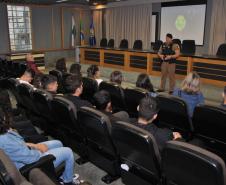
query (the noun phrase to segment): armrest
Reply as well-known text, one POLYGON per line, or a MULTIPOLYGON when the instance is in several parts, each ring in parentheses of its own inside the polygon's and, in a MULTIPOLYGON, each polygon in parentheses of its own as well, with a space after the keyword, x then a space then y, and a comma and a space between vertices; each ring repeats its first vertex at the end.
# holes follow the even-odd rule
POLYGON ((55 168, 54 167, 53 162, 55 159, 56 158, 52 155, 47 155, 43 157, 42 157, 36 162, 23 166, 25 167, 20 168, 20 171, 23 176, 28 179, 29 175, 29 173, 32 169, 37 168, 39 168, 50 177, 56 178, 55 168))

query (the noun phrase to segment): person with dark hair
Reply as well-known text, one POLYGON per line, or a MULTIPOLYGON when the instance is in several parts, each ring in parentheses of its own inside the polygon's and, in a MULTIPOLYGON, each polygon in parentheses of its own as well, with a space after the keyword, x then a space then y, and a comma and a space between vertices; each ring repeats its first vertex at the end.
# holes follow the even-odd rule
POLYGON ((149 92, 149 96, 156 97, 157 95, 157 93, 155 93, 154 88, 148 75, 144 73, 141 73, 138 77, 136 83, 136 87, 145 89, 149 92))
POLYGON ((159 92, 165 91, 167 76, 169 76, 169 92, 171 95, 173 91, 175 86, 175 73, 176 65, 175 63, 180 54, 180 46, 172 41, 173 37, 172 34, 168 33, 166 36, 166 40, 160 48, 158 55, 161 60, 161 82, 159 92))
POLYGON ((57 60, 56 64, 56 68, 55 66, 56 70, 57 70, 61 72, 63 74, 67 72, 66 61, 66 59, 64 58, 59 58, 61 59, 57 60))
POLYGON ((43 78, 44 74, 40 73, 41 74, 37 74, 35 75, 33 80, 32 83, 33 86, 38 89, 42 89, 42 84, 41 79, 43 78))
POLYGON ((56 95, 57 93, 58 84, 57 79, 55 76, 51 75, 44 75, 41 80, 42 88, 53 95, 56 95))
POLYGON ((77 63, 73 64, 72 64, 70 68, 70 71, 69 71, 71 74, 80 75, 82 76, 81 71, 81 65, 77 63))
POLYGON ((112 123, 116 121, 124 121, 128 122, 129 120, 129 116, 127 112, 123 111, 118 112, 113 114, 112 111, 111 98, 110 93, 104 90, 98 91, 100 92, 95 93, 94 98, 94 103, 97 109, 99 110, 108 116, 112 123))
POLYGON ((100 77, 100 71, 98 66, 96 65, 91 65, 87 70, 87 77, 94 79, 97 81, 98 85, 103 81, 100 77))
POLYGON ((225 85, 224 90, 222 94, 223 99, 223 103, 220 105, 225 108, 226 108, 226 87, 225 85))
POLYGON ((65 169, 61 177, 62 182, 63 181, 64 185, 75 185, 73 177, 74 169, 74 157, 73 153, 71 149, 67 147, 63 147, 63 145, 60 141, 56 140, 47 141, 45 142, 36 144, 32 143, 26 143, 23 138, 23 137, 19 135, 16 131, 11 129, 9 125, 3 120, 1 120, 0 127, 0 149, 2 149, 9 157, 14 163, 16 165, 17 169, 19 169, 28 164, 29 164, 33 163, 37 161, 42 157, 50 154, 54 156, 56 158, 53 162, 55 167, 58 167, 60 164, 65 163, 65 169))
POLYGON ((181 138, 181 137, 180 133, 176 132, 172 132, 171 130, 163 128, 158 128, 153 122, 157 117, 159 109, 156 99, 152 97, 146 97, 141 100, 139 105, 138 108, 138 120, 136 124, 135 122, 135 126, 139 127, 145 130, 146 130, 152 134, 156 140, 157 143, 160 151, 162 151, 163 148, 167 141, 171 140, 175 140, 181 138))
POLYGON ((32 70, 35 74, 35 75, 40 74, 41 74, 43 73, 39 70, 34 61, 34 58, 32 54, 30 53, 29 52, 26 56, 26 59, 27 67, 32 70))
POLYGON ((80 98, 81 93, 82 95, 83 89, 83 85, 81 76, 73 75, 71 75, 67 77, 65 83, 65 87, 67 91, 69 94, 65 96, 68 99, 73 102, 76 107, 78 110, 82 107, 84 106, 88 107, 92 107, 92 104, 89 102, 80 98))
POLYGON ((122 71, 113 71, 110 76, 110 82, 113 82, 119 84, 117 85, 121 85, 121 84, 123 80, 123 76, 121 72, 122 71))
POLYGON ((21 77, 16 79, 20 82, 18 83, 25 84, 32 86, 34 89, 34 87, 31 83, 35 74, 34 73, 32 69, 26 69, 24 73, 20 76, 21 77))

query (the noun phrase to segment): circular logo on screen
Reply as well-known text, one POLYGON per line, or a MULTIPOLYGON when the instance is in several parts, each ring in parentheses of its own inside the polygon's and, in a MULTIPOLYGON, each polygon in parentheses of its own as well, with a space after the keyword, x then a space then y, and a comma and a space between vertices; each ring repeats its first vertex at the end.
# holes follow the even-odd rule
POLYGON ((186 25, 186 20, 184 16, 182 15, 178 15, 175 22, 176 29, 179 31, 183 31, 186 25))

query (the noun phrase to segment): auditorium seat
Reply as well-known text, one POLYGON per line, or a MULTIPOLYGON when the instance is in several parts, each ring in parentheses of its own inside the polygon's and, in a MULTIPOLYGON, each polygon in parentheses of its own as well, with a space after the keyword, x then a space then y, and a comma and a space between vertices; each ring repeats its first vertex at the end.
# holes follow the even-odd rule
POLYGON ((114 48, 114 39, 110 39, 108 42, 108 46, 106 47, 113 48, 114 48))
POLYGON ((108 43, 107 44, 107 39, 106 38, 102 38, 100 42, 100 47, 107 47, 108 43))
POLYGON ((185 101, 178 97, 173 96, 169 95, 158 95, 157 98, 159 105, 160 110, 158 114, 158 119, 157 117, 156 123, 160 126, 167 127, 172 130, 180 132, 182 135, 186 140, 190 140, 192 137, 193 129, 194 131, 192 121, 188 113, 188 109, 187 105, 185 101))
POLYGON ((166 146, 163 151, 162 158, 162 168, 166 181, 166 185, 226 185, 226 173, 224 161, 216 155, 198 147, 182 142, 175 141, 171 141, 166 144, 166 146))
POLYGON ((51 101, 53 113, 54 116, 57 121, 57 124, 52 126, 56 128, 52 128, 56 133, 58 138, 62 141, 63 141, 66 146, 71 146, 75 152, 76 151, 82 157, 86 155, 84 145, 84 136, 83 131, 80 126, 78 121, 77 120, 77 110, 74 104, 70 101, 63 97, 56 97, 51 101))
POLYGON ((182 45, 182 53, 185 54, 195 54, 196 50, 195 40, 183 40, 182 45))
POLYGON ((143 48, 143 44, 141 40, 137 40, 134 42, 133 49, 136 50, 142 50, 143 48))
POLYGON ((161 159, 158 148, 156 142, 154 138, 150 133, 131 124, 123 122, 116 122, 112 127, 112 135, 113 141, 120 156, 121 166, 121 174, 122 182, 126 185, 156 185, 160 184, 161 174, 161 159))
POLYGON ((182 47, 182 44, 180 39, 174 39, 171 41, 175 44, 178 44, 181 50, 182 47))
POLYGON ((125 99, 126 107, 127 107, 126 109, 130 116, 130 117, 135 118, 139 117, 138 116, 138 113, 137 108, 140 102, 140 100, 148 95, 148 92, 145 90, 140 88, 136 88, 132 89, 131 88, 127 88, 127 90, 126 88, 124 92, 125 94, 125 99))
POLYGON ((206 148, 214 153, 218 154, 220 156, 226 161, 226 139, 225 135, 226 125, 226 109, 215 106, 207 105, 199 105, 194 109, 193 121, 195 136, 203 141, 206 148))
POLYGON ((37 168, 35 168, 31 170, 29 174, 29 180, 31 184, 32 182, 32 185, 56 185, 59 183, 54 183, 48 176, 39 169, 37 168))
POLYGON ((52 70, 48 72, 50 73, 48 74, 55 76, 57 79, 58 83, 58 87, 57 92, 60 93, 64 93, 63 80, 63 74, 58 70, 52 70))
POLYGON ((93 98, 94 94, 98 91, 98 85, 97 81, 91 78, 87 77, 83 77, 82 79, 83 83, 83 92, 81 96, 81 98, 87 100, 92 103, 93 103, 93 98))
POLYGON ((220 57, 226 57, 226 43, 222 44, 221 44, 218 49, 216 55, 220 57))
POLYGON ((112 182, 118 178, 119 176, 119 159, 113 143, 111 137, 111 130, 112 126, 110 121, 108 117, 104 114, 99 111, 98 111, 93 108, 84 107, 78 112, 78 116, 79 122, 84 131, 85 135, 87 138, 87 143, 88 157, 89 161, 100 168, 106 172, 107 172, 107 175, 102 178, 102 182, 103 181, 108 184, 112 182))
POLYGON ((119 48, 122 49, 128 49, 128 40, 126 39, 122 39, 124 40, 121 40, 119 48))
POLYGON ((164 42, 160 40, 156 40, 158 41, 154 42, 153 47, 154 52, 155 51, 159 51, 159 50, 163 43, 164 42))
POLYGON ((109 92, 111 96, 111 97, 113 112, 116 112, 121 111, 126 109, 125 103, 124 92, 121 86, 115 83, 111 82, 107 82, 103 81, 104 82, 101 82, 99 86, 99 90, 104 90, 109 92))

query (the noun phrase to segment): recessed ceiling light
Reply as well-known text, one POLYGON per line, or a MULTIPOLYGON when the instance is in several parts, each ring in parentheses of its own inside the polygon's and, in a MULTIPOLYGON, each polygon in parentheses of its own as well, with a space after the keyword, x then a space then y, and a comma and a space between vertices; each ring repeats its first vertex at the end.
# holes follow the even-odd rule
POLYGON ((69 1, 67 0, 58 0, 55 2, 59 3, 69 1))

